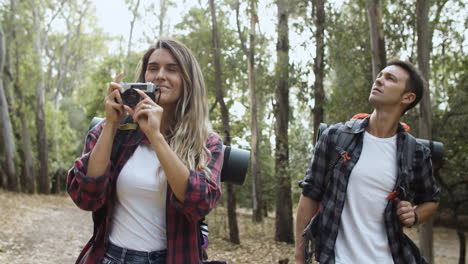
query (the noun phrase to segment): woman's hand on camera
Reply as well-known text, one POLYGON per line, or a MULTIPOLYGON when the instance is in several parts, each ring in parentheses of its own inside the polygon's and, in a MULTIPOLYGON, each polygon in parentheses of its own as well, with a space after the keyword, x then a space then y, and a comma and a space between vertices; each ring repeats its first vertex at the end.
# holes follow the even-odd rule
POLYGON ((120 83, 124 75, 123 73, 120 73, 113 82, 109 83, 108 89, 107 90, 107 94, 105 98, 105 102, 106 122, 115 126, 117 126, 120 122, 125 116, 125 112, 123 106, 123 102, 121 97, 121 93, 123 93, 123 89, 120 83))
POLYGON ((135 89, 143 99, 133 109, 124 104, 124 109, 128 112, 139 125, 142 130, 149 139, 153 136, 157 136, 161 135, 160 127, 163 114, 163 108, 155 103, 149 96, 140 90, 135 89))

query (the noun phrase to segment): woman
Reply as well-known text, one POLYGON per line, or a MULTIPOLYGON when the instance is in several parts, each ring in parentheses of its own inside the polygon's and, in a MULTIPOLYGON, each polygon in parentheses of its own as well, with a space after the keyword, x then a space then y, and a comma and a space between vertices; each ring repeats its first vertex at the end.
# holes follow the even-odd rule
POLYGON ((156 102, 143 92, 138 91, 142 99, 133 109, 122 103, 123 87, 119 84, 124 74, 119 74, 115 81, 109 84, 105 105, 106 119, 89 132, 82 157, 76 160, 67 177, 67 191, 79 208, 93 212, 94 234, 79 256, 77 263, 201 263, 201 248, 197 222, 213 208, 221 193, 220 174, 223 160, 222 141, 212 130, 208 118, 207 96, 202 73, 196 60, 188 48, 177 40, 164 39, 149 48, 142 59, 137 82, 151 82, 161 89, 155 94, 156 102), (136 129, 130 129, 126 124, 130 119, 137 123, 136 129))

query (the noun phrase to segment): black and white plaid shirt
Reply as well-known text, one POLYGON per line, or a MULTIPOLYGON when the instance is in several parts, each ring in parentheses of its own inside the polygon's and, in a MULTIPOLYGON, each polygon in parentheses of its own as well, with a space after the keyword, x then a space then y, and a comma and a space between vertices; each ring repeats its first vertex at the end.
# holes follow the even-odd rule
MULTIPOLYGON (((335 146, 338 141, 338 129, 343 123, 333 125, 325 130, 315 146, 313 158, 302 185, 302 194, 321 203, 322 210, 317 214, 314 228, 317 235, 315 239, 315 259, 321 263, 335 263, 334 248, 339 228, 341 215, 344 206, 349 176, 361 153, 363 142, 363 134, 369 122, 369 118, 358 120, 358 124, 353 126, 351 133, 355 137, 349 147, 345 150, 349 156, 349 160, 340 160, 335 166, 328 183, 324 183, 333 156, 332 152, 337 151, 335 146)), ((417 143, 413 156, 412 169, 407 182, 409 184, 408 199, 416 204, 432 201, 439 201, 440 190, 436 184, 432 172, 432 166, 429 148, 417 143)), ((396 202, 390 199, 383 214, 388 240, 394 263, 421 263, 419 249, 414 244, 403 232, 401 223, 396 214, 396 202)), ((399 168, 404 164, 403 160, 402 147, 406 142, 407 135, 401 125, 397 132, 397 160, 399 168)), ((401 183, 403 178, 399 172, 394 189, 395 191, 401 183)))

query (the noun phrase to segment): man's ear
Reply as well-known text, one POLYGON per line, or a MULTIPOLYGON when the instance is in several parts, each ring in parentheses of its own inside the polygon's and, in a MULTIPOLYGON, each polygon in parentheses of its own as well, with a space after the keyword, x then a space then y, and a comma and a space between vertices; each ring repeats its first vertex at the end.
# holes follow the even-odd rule
POLYGON ((403 94, 402 98, 401 103, 408 105, 409 105, 415 101, 416 100, 416 96, 415 93, 411 92, 406 92, 408 93, 403 94))

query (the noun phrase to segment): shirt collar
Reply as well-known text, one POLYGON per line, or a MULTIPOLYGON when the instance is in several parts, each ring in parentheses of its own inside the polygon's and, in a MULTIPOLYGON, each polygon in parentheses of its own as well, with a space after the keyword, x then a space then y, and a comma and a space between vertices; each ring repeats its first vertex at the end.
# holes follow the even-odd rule
MULTIPOLYGON (((370 116, 367 117, 363 119, 359 119, 353 122, 352 121, 348 121, 346 124, 349 130, 347 131, 350 133, 356 134, 364 132, 369 124, 370 116)), ((398 135, 403 134, 406 132, 404 128, 401 123, 399 123, 397 129, 397 133, 398 135)))

